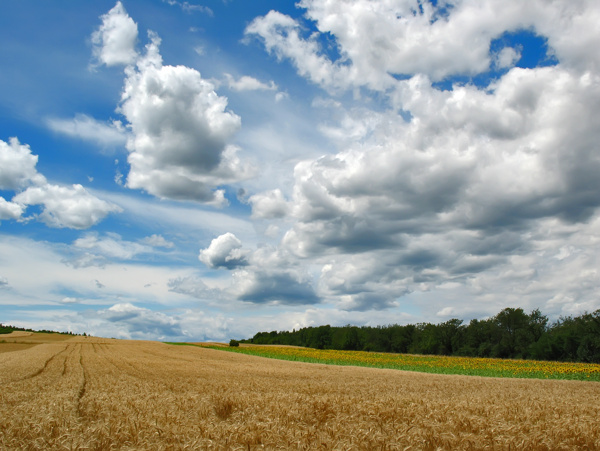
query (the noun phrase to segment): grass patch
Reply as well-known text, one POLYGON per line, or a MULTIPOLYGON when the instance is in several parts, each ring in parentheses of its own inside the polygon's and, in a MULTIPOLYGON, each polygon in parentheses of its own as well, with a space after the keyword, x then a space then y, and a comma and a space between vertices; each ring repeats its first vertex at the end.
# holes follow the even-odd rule
POLYGON ((577 380, 600 382, 600 365, 580 363, 482 358, 417 355, 378 353, 357 351, 321 350, 305 348, 270 346, 221 347, 197 344, 197 346, 275 359, 335 365, 357 366, 392 369, 440 374, 450 374, 491 377, 577 380))

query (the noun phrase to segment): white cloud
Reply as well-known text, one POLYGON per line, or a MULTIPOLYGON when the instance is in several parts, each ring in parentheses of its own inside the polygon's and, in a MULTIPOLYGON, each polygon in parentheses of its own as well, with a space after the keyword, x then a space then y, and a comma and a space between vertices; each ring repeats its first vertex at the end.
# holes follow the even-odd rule
POLYGON ((236 321, 221 314, 217 314, 200 310, 180 309, 175 312, 164 313, 154 311, 131 302, 115 304, 109 308, 92 312, 87 312, 68 319, 79 324, 81 328, 95 335, 108 336, 124 339, 143 339, 169 341, 199 341, 216 340, 224 342, 229 340, 234 333, 240 339, 243 335, 232 331, 236 328, 236 321))
POLYGON ((14 137, 9 139, 8 144, 0 139, 0 189, 7 190, 15 190, 24 188, 31 184, 40 184, 45 183, 45 178, 37 172, 36 167, 38 160, 38 156, 32 154, 29 145, 21 144, 17 138, 14 137))
POLYGON ((71 297, 64 297, 60 302, 60 303, 65 304, 77 304, 81 303, 81 300, 77 298, 71 297))
POLYGON ((33 240, 5 234, 0 236, 0 255, 11 255, 10 261, 0 261, 0 274, 10 282, 11 296, 0 296, 0 305, 52 305, 66 297, 79 298, 89 304, 110 306, 116 302, 137 302, 141 299, 151 304, 181 307, 182 297, 169 290, 169 281, 178 277, 187 278, 196 271, 179 266, 172 267, 166 262, 162 265, 143 262, 132 263, 125 260, 104 258, 104 265, 71 265, 66 263, 78 249, 71 246, 33 240), (31 278, 32 272, 37 277, 31 278), (151 283, 151 289, 146 288, 151 283))
POLYGON ((11 138, 8 144, 0 139, 0 189, 18 190, 25 189, 16 194, 10 202, 0 197, 0 219, 17 219, 21 217, 28 205, 43 205, 42 213, 38 216, 43 222, 52 227, 65 227, 79 229, 88 228, 102 220, 109 213, 121 211, 119 207, 99 199, 89 193, 82 185, 76 184, 69 187, 49 184, 44 176, 35 169, 39 157, 32 154, 29 146, 20 144, 17 138, 11 138))
POLYGON ((123 240, 120 235, 113 233, 107 233, 105 237, 101 237, 96 233, 88 233, 74 241, 73 245, 77 248, 82 249, 99 254, 104 258, 113 259, 115 258, 123 260, 131 259, 139 254, 152 252, 152 248, 148 246, 133 242, 123 240))
POLYGON ((102 191, 99 195, 122 208, 122 215, 129 221, 141 221, 145 223, 151 223, 153 227, 186 236, 195 236, 199 233, 207 237, 218 236, 225 229, 233 233, 242 240, 246 241, 254 238, 254 228, 251 222, 244 218, 218 211, 193 205, 183 206, 179 204, 168 203, 156 199, 148 198, 144 199, 134 195, 116 194, 112 192, 102 191))
POLYGON ((92 35, 93 52, 94 56, 98 63, 108 66, 123 65, 133 64, 137 58, 138 55, 135 47, 138 35, 137 24, 130 18, 119 0, 114 7, 106 14, 101 16, 102 24, 92 35))
POLYGON ((276 102, 280 102, 284 100, 289 98, 289 94, 285 92, 278 92, 275 96, 275 100, 276 102))
POLYGON ((190 296, 199 299, 218 299, 222 297, 220 291, 209 288, 201 278, 196 276, 190 276, 186 277, 179 277, 169 280, 169 287, 170 291, 190 296))
POLYGON ((163 66, 159 50, 160 40, 156 34, 149 33, 151 41, 146 47, 146 54, 137 60, 137 70, 130 66, 126 71, 127 76, 119 110, 125 117, 132 132, 127 141, 130 168, 126 185, 133 189, 143 189, 156 197, 180 200, 194 200, 218 205, 226 203, 223 191, 213 189, 218 185, 245 178, 250 174, 249 169, 243 166, 236 154, 238 149, 228 143, 240 125, 240 117, 227 110, 227 99, 216 94, 214 85, 203 79, 197 70, 183 66, 163 66))
POLYGON ((536 31, 543 36, 547 36, 549 46, 563 66, 581 72, 591 71, 596 73, 600 72, 600 55, 590 50, 600 41, 600 31, 596 25, 600 19, 600 6, 597 2, 581 1, 575 1, 565 5, 561 2, 553 2, 549 5, 544 2, 536 2, 539 6, 533 21, 536 31))
POLYGON ((510 47, 504 47, 496 56, 494 61, 497 68, 509 68, 514 66, 518 62, 521 57, 521 50, 510 47))
POLYGON ((199 12, 204 13, 211 17, 214 15, 212 9, 206 6, 195 4, 190 4, 189 2, 185 1, 182 2, 174 0, 162 0, 172 6, 178 6, 185 12, 189 14, 195 12, 199 12))
MULTIPOLYGON (((302 37, 302 22, 275 11, 256 19, 246 28, 246 35, 260 38, 268 51, 280 58, 290 58, 300 75, 329 90, 345 89, 362 86, 377 90, 387 90, 396 83, 392 75, 408 75, 423 74, 435 82, 456 75, 471 76, 489 71, 492 59, 489 53, 490 43, 505 32, 532 30, 548 38, 548 43, 560 61, 581 71, 596 70, 600 67, 600 57, 588 49, 600 39, 600 33, 595 25, 600 17, 600 7, 593 2, 573 2, 567 6, 559 2, 546 2, 535 0, 525 3, 518 1, 498 2, 494 0, 441 2, 434 6, 430 2, 361 0, 350 2, 343 0, 302 0, 297 4, 306 10, 306 17, 313 22, 319 32, 308 37, 302 37), (318 37, 327 33, 334 37, 340 58, 333 62, 319 45, 318 37)), ((516 55, 506 49, 499 63, 515 62, 516 55)))
POLYGON ((156 248, 161 248, 172 249, 176 246, 159 235, 153 235, 136 242, 124 240, 119 234, 108 232, 102 236, 95 232, 89 232, 74 241, 71 250, 73 255, 63 260, 64 263, 75 268, 81 268, 93 266, 104 267, 112 262, 116 260, 131 260, 139 256, 144 254, 148 255, 157 253, 156 248))
POLYGON ((52 118, 47 120, 48 126, 55 131, 73 137, 94 142, 103 147, 125 145, 127 138, 126 131, 120 121, 113 121, 109 123, 102 122, 83 114, 78 114, 72 119, 64 119, 52 118))
POLYGON ((278 88, 276 84, 272 80, 268 83, 262 82, 252 77, 248 76, 243 76, 236 80, 231 74, 226 73, 225 75, 227 82, 229 88, 235 91, 239 91, 272 90, 277 90, 278 88))
POLYGON ((120 303, 114 305, 107 309, 97 313, 99 318, 110 323, 118 323, 121 334, 126 333, 128 338, 151 338, 160 340, 169 337, 182 337, 184 334, 177 320, 163 313, 153 311, 149 309, 136 306, 131 303, 120 303))
POLYGON ((0 197, 0 220, 19 219, 23 213, 24 207, 16 203, 11 202, 7 201, 2 197, 0 197))
POLYGON ((102 256, 86 252, 85 252, 76 256, 65 258, 62 261, 64 264, 77 269, 77 268, 96 267, 104 267, 108 262, 106 258, 102 256))
MULTIPOLYGON (((207 80, 195 68, 163 64, 157 35, 151 33, 147 50, 136 52, 137 27, 120 3, 104 16, 93 42, 98 64, 127 66, 121 102, 122 127, 83 116, 48 122, 55 131, 93 141, 122 142, 126 134, 130 169, 116 167, 130 188, 143 190, 160 199, 194 200, 211 204, 226 204, 225 193, 236 193, 243 178, 245 195, 233 207, 217 214, 204 206, 175 204, 136 194, 88 193, 119 205, 127 225, 141 224, 154 235, 128 240, 111 233, 84 234, 71 246, 0 239, 0 255, 11 255, 10 263, 0 263, 0 285, 21 304, 61 303, 71 299, 98 306, 69 318, 81 327, 126 338, 250 336, 257 330, 288 329, 321 324, 380 324, 488 316, 507 306, 538 308, 554 317, 600 308, 596 289, 600 283, 599 260, 600 163, 598 159, 600 86, 600 3, 591 1, 497 0, 426 2, 407 0, 302 0, 296 19, 274 11, 249 23, 245 39, 257 38, 268 51, 314 85, 296 84, 285 67, 261 78, 225 75, 230 90, 271 90, 269 95, 236 95, 231 103, 244 118, 232 112, 216 81, 207 80), (549 58, 532 70, 513 66, 529 61, 528 39, 518 39, 533 36, 549 58), (252 173, 239 157, 237 143, 251 154, 259 171, 252 173), (131 264, 141 256, 152 258, 152 264, 131 264), (186 246, 181 252, 164 236, 186 246), (161 266, 157 254, 174 262, 161 266), (197 261, 192 249, 203 242, 197 261), (185 270, 183 257, 197 265, 185 270)), ((84 190, 49 184, 36 170, 37 156, 15 140, 0 147, 0 184, 17 195, 0 199, 0 219, 21 219, 29 200, 43 206, 40 218, 53 225, 83 228, 98 222, 103 211, 84 190)), ((261 73, 237 61, 226 66, 230 74, 261 73)), ((7 296, 0 299, 4 305, 16 302, 7 296)), ((211 71, 222 72, 217 61, 211 71)))
POLYGON ((288 16, 272 10, 266 16, 256 18, 248 26, 245 32, 247 36, 254 35, 261 38, 267 50, 275 54, 279 59, 290 58, 296 67, 299 74, 308 78, 313 82, 328 89, 345 88, 351 85, 355 75, 351 70, 351 66, 335 65, 327 58, 319 54, 319 45, 315 39, 303 39, 300 33, 301 27, 295 20, 288 16))
POLYGON ((212 240, 208 248, 201 250, 199 256, 199 260, 206 264, 209 268, 220 268, 233 269, 237 267, 248 265, 247 259, 248 251, 242 248, 242 242, 233 234, 228 232, 212 240))
MULTIPOLYGON (((370 131, 347 141, 344 151, 296 164, 294 192, 289 206, 296 221, 283 238, 282 247, 304 259, 326 265, 320 275, 319 294, 343 309, 363 310, 398 307, 410 293, 436 290, 455 291, 459 302, 458 288, 486 279, 519 260, 521 255, 532 251, 531 232, 550 217, 581 224, 596 217, 600 203, 599 162, 593 150, 600 139, 600 121, 593 111, 600 98, 598 75, 573 73, 559 66, 532 69, 512 68, 487 91, 468 84, 446 92, 435 89, 428 78, 420 75, 398 83, 398 92, 389 92, 396 105, 411 113, 411 121, 393 112, 364 114, 362 125, 370 131)), ((495 295, 498 310, 504 307, 495 295)), ((439 305, 435 311, 441 311, 447 306, 439 305)), ((506 293, 494 284, 494 290, 506 293)), ((483 296, 473 291, 470 296, 483 296)))
POLYGON ((146 237, 142 240, 143 243, 153 247, 174 248, 174 243, 167 241, 162 235, 154 234, 153 235, 146 237))
POLYGON ((42 186, 30 187, 13 197, 15 202, 27 205, 42 205, 43 209, 39 217, 44 223, 51 227, 81 229, 86 229, 98 223, 108 214, 122 211, 119 207, 97 198, 89 193, 82 185, 75 184, 70 187, 47 184, 42 186))
POLYGON ((251 196, 248 201, 252 206, 252 216, 258 218, 281 218, 286 216, 289 211, 289 207, 280 189, 273 190, 251 196))

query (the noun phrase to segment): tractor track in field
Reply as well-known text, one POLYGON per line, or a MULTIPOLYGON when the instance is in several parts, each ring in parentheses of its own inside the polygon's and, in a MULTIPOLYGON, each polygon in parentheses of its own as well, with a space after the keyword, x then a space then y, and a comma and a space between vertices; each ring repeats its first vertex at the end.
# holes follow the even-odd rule
MULTIPOLYGON (((64 353, 69 349, 68 343, 65 348, 53 355, 45 361, 43 367, 35 371, 34 373, 13 381, 7 382, 7 384, 17 383, 25 381, 41 376, 48 368, 53 361, 64 353)), ((63 365, 66 364, 67 356, 65 356, 63 365)), ((63 367, 63 373, 64 371, 64 366, 63 367)))
POLYGON ((81 371, 82 379, 81 384, 77 393, 76 404, 76 408, 77 416, 83 421, 86 417, 83 410, 83 399, 86 393, 87 387, 87 381, 88 379, 83 361, 83 347, 79 344, 79 366, 81 371))

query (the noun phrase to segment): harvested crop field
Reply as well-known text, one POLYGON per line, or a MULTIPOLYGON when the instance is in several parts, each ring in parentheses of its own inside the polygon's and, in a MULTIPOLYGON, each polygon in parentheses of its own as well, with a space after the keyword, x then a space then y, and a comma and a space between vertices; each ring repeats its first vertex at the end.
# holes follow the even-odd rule
POLYGON ((595 382, 509 379, 440 375, 355 367, 344 367, 282 361, 195 347, 173 346, 160 343, 76 337, 63 341, 50 341, 25 350, 0 353, 0 449, 317 449, 600 449, 600 384, 595 382))

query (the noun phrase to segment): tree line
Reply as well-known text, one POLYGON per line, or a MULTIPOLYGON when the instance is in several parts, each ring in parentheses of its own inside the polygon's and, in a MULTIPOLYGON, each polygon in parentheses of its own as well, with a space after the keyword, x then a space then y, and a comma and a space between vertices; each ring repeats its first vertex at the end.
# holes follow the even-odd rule
POLYGON ((506 308, 493 317, 482 320, 473 319, 466 325, 459 318, 436 324, 426 323, 380 326, 375 327, 346 325, 342 327, 323 326, 302 328, 298 330, 286 331, 259 332, 249 339, 241 340, 241 343, 292 345, 319 349, 358 350, 377 352, 506 358, 600 363, 600 310, 575 317, 562 317, 552 323, 537 308, 528 314, 521 308, 506 308))
POLYGON ((0 335, 5 334, 9 334, 15 331, 25 331, 35 333, 53 333, 67 335, 81 335, 70 332, 61 332, 49 330, 36 330, 32 329, 8 325, 4 325, 0 322, 0 335))

